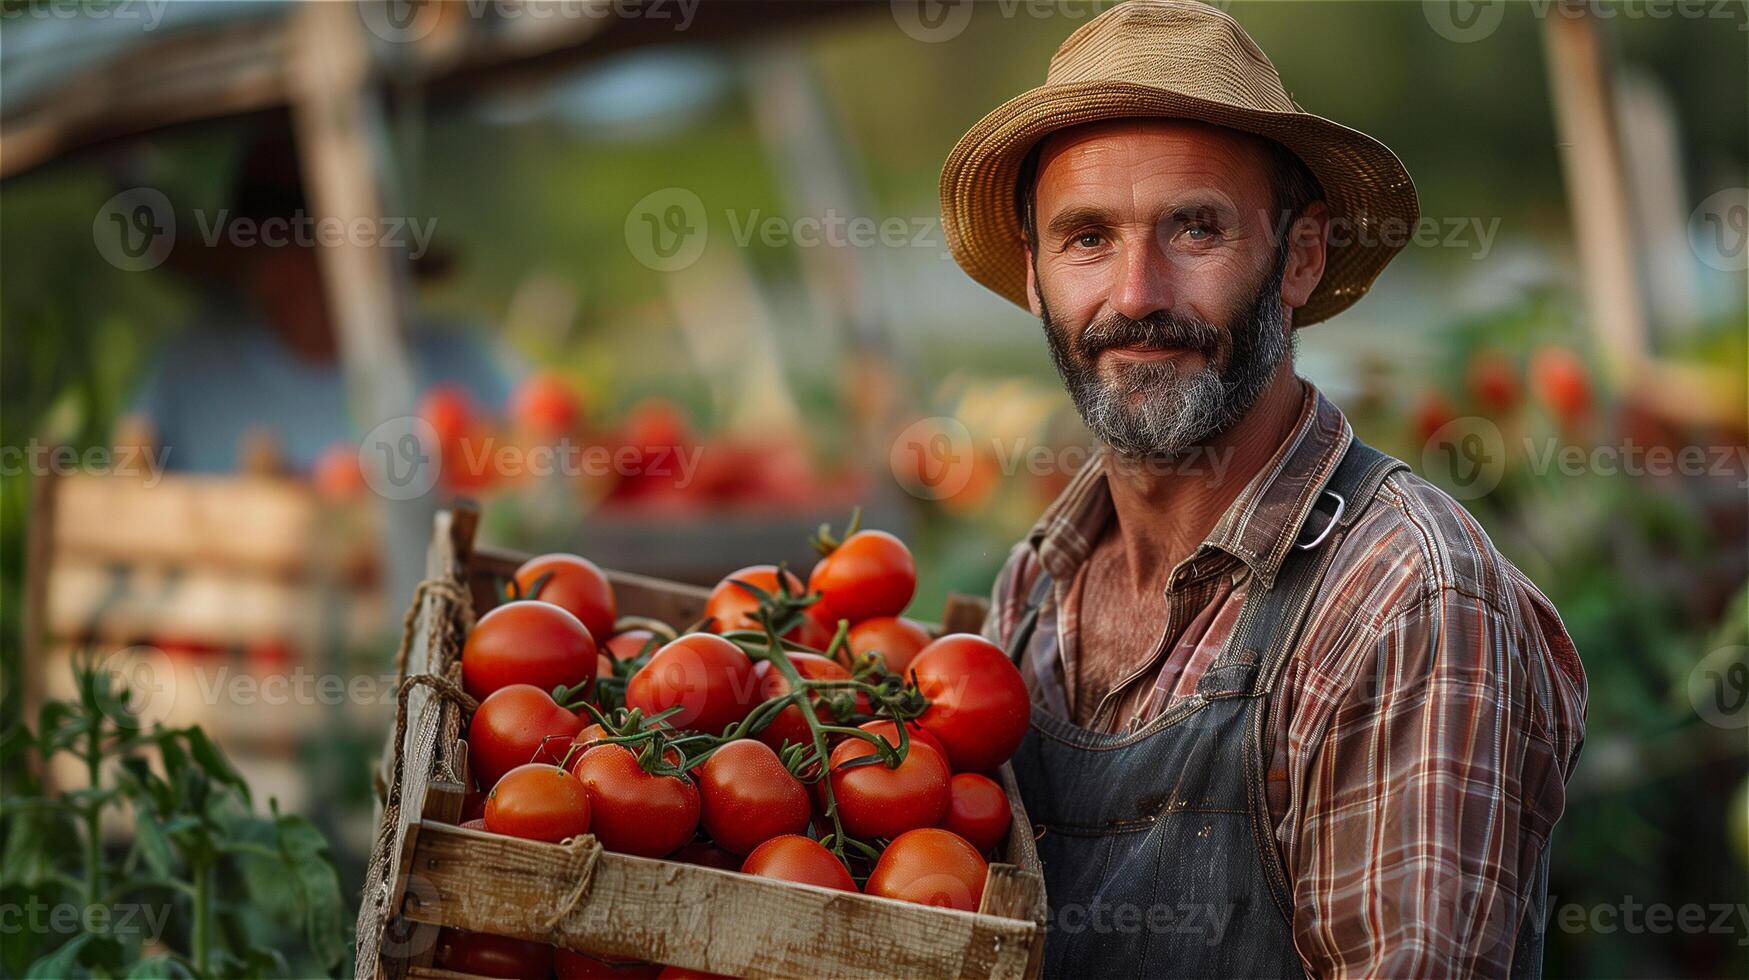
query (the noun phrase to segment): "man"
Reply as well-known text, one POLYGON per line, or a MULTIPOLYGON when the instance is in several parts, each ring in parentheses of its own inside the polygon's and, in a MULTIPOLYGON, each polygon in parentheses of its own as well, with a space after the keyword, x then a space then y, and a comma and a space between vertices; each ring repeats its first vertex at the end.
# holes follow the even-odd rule
POLYGON ((1292 370, 1292 331, 1335 315, 1361 297, 1395 252, 1418 210, 1412 182, 1395 156, 1375 140, 1298 109, 1265 56, 1232 18, 1192 0, 1128 0, 1075 31, 1053 58, 1046 82, 979 121, 948 156, 941 181, 944 222, 955 257, 972 277, 1041 317, 1052 358, 1087 425, 1105 444, 1015 550, 997 582, 987 633, 1017 657, 1035 700, 1033 728, 1013 762, 1038 838, 1052 912, 1044 968, 1056 976, 1501 976, 1539 973, 1550 833, 1584 734, 1585 675, 1555 610, 1456 503, 1395 461, 1357 442, 1341 412, 1292 370))

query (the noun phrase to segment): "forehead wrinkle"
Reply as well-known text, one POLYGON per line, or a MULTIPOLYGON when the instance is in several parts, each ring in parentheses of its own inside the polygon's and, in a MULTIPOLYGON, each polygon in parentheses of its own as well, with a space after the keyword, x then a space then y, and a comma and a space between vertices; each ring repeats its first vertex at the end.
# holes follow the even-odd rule
POLYGON ((1126 220, 1155 222, 1187 207, 1199 207, 1232 216, 1243 198, 1270 194, 1267 172, 1267 155, 1259 138, 1214 126, 1171 120, 1120 120, 1077 127, 1051 134, 1042 145, 1037 190, 1069 195, 1071 207, 1089 203, 1086 198, 1106 198, 1105 207, 1123 203, 1122 215, 1126 220), (1167 181, 1153 214, 1143 215, 1140 202, 1150 185, 1167 181))

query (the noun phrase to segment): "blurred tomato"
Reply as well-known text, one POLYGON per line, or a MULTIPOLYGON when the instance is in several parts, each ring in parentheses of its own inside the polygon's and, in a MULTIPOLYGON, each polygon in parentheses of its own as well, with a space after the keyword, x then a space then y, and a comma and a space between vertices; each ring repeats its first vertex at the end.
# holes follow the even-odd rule
POLYGON ((330 446, 319 455, 311 469, 311 483, 318 494, 326 500, 338 502, 352 499, 360 495, 366 486, 358 459, 357 446, 340 441, 330 446))
POLYGON ((555 373, 538 372, 525 379, 513 393, 510 407, 512 420, 530 433, 541 438, 552 439, 574 432, 577 428, 583 414, 578 397, 569 383, 555 373))
POLYGON ((418 415, 433 427, 441 445, 447 447, 468 435, 478 415, 474 402, 466 389, 457 384, 448 383, 435 386, 428 390, 420 403, 418 415))
POLYGON ((1412 432, 1415 442, 1420 445, 1425 445, 1444 427, 1458 418, 1456 411, 1444 394, 1436 390, 1426 390, 1419 396, 1412 414, 1412 432))
POLYGON ((1478 406, 1494 416, 1505 414, 1516 406, 1520 392, 1517 371, 1511 359, 1498 349, 1486 348, 1472 353, 1466 372, 1466 383, 1469 393, 1478 406))
POLYGON ((1590 417, 1593 401, 1593 393, 1587 369, 1580 357, 1571 349, 1545 345, 1533 354, 1530 366, 1531 385, 1539 401, 1564 427, 1575 427, 1590 417))

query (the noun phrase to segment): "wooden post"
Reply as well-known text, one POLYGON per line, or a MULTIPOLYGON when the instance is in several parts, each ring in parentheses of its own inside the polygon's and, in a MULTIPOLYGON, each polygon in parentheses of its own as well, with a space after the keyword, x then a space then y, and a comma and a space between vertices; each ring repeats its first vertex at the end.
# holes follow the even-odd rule
POLYGON ((1546 17, 1544 33, 1553 103, 1589 322, 1599 344, 1607 377, 1620 389, 1629 386, 1648 360, 1646 315, 1639 277, 1623 159, 1615 123, 1608 59, 1596 20, 1584 5, 1562 0, 1567 9, 1553 11, 1546 17))
MULTIPOLYGON (((300 4, 294 15, 288 77, 289 95, 303 175, 315 220, 370 221, 380 234, 385 213, 381 181, 389 170, 382 150, 387 144, 380 115, 369 94, 373 79, 368 48, 353 3, 300 4)), ((360 435, 387 421, 412 416, 415 402, 414 374, 405 334, 404 299, 407 259, 403 252, 374 240, 361 242, 346 234, 340 243, 318 248, 325 289, 338 340, 349 405, 360 435)), ((380 500, 386 593, 393 607, 413 593, 435 506, 430 493, 410 500, 380 500)))

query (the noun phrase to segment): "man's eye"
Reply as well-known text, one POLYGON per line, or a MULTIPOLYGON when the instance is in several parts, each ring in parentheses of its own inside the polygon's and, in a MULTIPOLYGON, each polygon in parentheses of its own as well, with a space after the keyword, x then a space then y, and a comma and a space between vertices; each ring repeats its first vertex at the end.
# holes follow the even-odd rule
POLYGON ((1103 244, 1104 240, 1101 234, 1094 232, 1086 232, 1078 235, 1073 240, 1076 245, 1083 248, 1096 248, 1103 244))
POLYGON ((1186 227, 1184 233, 1191 242, 1203 242, 1212 240, 1217 236, 1214 228, 1204 225, 1193 225, 1186 227))

